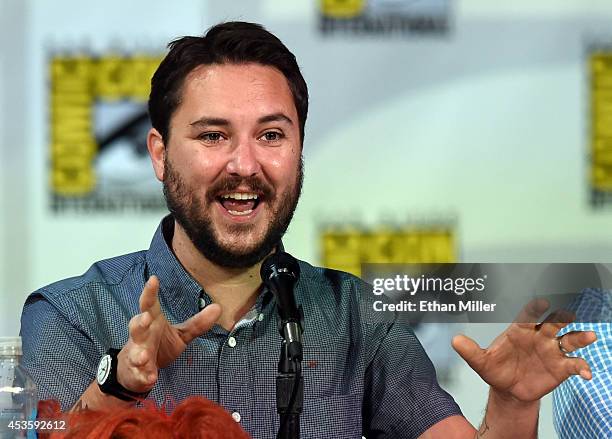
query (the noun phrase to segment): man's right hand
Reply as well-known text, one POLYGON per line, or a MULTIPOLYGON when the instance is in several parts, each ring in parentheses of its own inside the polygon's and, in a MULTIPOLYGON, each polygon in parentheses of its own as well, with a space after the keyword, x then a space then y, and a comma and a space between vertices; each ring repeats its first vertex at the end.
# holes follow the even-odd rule
POLYGON ((150 391, 157 381, 159 369, 167 366, 181 354, 192 340, 208 331, 221 316, 221 307, 217 304, 211 304, 197 314, 181 324, 171 325, 163 314, 158 297, 159 281, 156 276, 151 276, 146 283, 140 297, 139 304, 141 313, 133 317, 129 323, 129 339, 118 355, 118 364, 117 377, 120 384, 129 390, 140 393, 150 391))

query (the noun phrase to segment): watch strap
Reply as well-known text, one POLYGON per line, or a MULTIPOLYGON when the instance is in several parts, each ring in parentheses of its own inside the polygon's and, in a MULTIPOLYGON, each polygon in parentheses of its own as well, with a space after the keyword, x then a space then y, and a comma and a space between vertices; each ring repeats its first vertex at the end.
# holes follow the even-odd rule
POLYGON ((137 401, 145 399, 148 396, 149 392, 140 393, 131 391, 123 386, 118 381, 117 376, 118 356, 120 349, 111 348, 105 353, 111 358, 108 375, 107 379, 101 385, 98 380, 98 386, 102 392, 118 398, 125 401, 137 401))

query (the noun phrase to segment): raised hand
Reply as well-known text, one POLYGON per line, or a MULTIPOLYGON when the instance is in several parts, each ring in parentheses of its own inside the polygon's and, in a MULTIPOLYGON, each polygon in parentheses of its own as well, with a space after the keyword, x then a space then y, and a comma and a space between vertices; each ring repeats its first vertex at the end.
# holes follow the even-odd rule
POLYGON ((171 325, 165 317, 161 309, 158 297, 159 281, 156 276, 151 276, 145 285, 141 294, 139 304, 141 313, 132 318, 129 323, 129 340, 118 355, 118 382, 129 390, 140 393, 149 391, 156 383, 159 369, 165 367, 175 360, 185 349, 192 340, 208 331, 221 316, 221 307, 215 303, 210 305, 183 323, 176 325, 171 325))
POLYGON ((542 324, 536 324, 537 319, 547 310, 548 304, 542 300, 536 300, 527 305, 514 322, 485 349, 480 348, 476 342, 463 335, 456 336, 452 342, 453 347, 466 362, 497 392, 524 402, 536 401, 551 391, 571 375, 578 375, 587 380, 592 378, 590 367, 584 359, 566 356, 562 349, 569 353, 593 343, 596 339, 595 333, 591 331, 567 333, 558 339, 556 335, 559 331, 573 320, 574 316, 566 312, 552 313, 542 324))

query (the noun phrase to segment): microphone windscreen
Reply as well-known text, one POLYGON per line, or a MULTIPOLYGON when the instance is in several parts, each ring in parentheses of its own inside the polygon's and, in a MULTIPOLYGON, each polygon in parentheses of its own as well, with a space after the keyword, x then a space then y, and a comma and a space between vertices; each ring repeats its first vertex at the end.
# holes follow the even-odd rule
POLYGON ((289 274, 293 276, 296 281, 299 279, 300 273, 299 265, 296 259, 286 252, 276 252, 266 258, 262 264, 260 271, 260 275, 264 283, 268 281, 272 277, 281 274, 289 274))

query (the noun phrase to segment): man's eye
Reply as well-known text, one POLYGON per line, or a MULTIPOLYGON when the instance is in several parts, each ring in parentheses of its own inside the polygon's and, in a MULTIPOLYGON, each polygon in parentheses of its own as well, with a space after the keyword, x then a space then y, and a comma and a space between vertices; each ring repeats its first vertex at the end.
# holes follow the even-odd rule
POLYGON ((262 139, 268 142, 275 142, 280 140, 284 137, 282 133, 274 131, 270 131, 263 134, 262 139))
POLYGON ((211 132, 209 133, 204 133, 198 136, 198 139, 205 141, 209 143, 217 143, 222 140, 222 136, 221 133, 215 132, 211 132))

